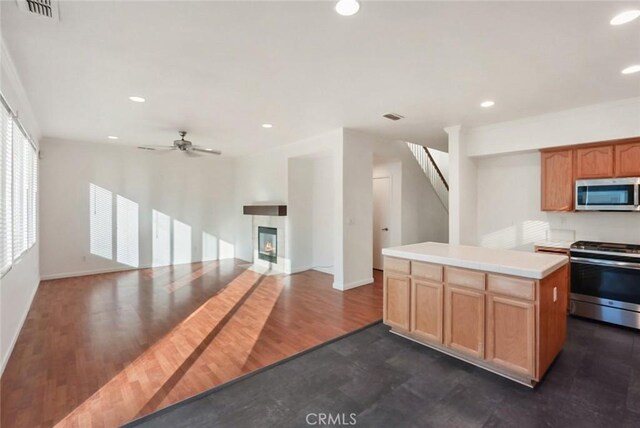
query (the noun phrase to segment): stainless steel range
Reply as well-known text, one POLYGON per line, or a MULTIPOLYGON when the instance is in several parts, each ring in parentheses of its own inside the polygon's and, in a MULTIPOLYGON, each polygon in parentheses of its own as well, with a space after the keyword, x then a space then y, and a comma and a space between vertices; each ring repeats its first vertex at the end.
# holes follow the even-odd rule
POLYGON ((572 314, 635 328, 640 329, 640 245, 579 241, 570 247, 571 260, 571 299, 570 310, 572 314))

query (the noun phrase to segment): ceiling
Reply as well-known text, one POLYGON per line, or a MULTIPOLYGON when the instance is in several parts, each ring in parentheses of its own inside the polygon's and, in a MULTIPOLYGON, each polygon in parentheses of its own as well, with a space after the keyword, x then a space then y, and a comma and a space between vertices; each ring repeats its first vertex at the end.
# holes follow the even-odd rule
POLYGON ((192 142, 221 150, 227 155, 240 155, 291 142, 340 127, 373 132, 393 140, 405 140, 446 149, 445 127, 453 125, 475 126, 611 100, 640 96, 640 74, 623 76, 620 69, 640 61, 640 20, 618 27, 608 25, 611 17, 637 3, 593 2, 363 2, 359 14, 342 18, 333 11, 334 2, 130 2, 60 2, 60 22, 53 22, 21 12, 14 2, 2 1, 1 33, 26 89, 43 136, 92 142, 107 142, 107 135, 119 136, 118 144, 164 144, 176 139, 178 129, 187 129, 192 142), (392 111, 407 117, 395 123, 381 116, 392 111), (140 104, 127 100, 132 95, 144 96, 148 102, 140 104), (478 105, 488 98, 497 104, 486 110, 478 105), (273 123, 273 129, 262 129, 261 123, 273 123))

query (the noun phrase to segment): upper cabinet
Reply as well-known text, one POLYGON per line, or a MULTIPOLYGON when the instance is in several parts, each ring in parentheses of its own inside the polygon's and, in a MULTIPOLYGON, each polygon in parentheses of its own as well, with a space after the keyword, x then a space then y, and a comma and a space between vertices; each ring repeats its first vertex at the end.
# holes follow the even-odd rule
POLYGON ((628 142, 630 143, 619 144, 615 146, 615 177, 640 177, 640 141, 628 142))
POLYGON ((640 177, 640 137, 608 141, 561 148, 553 148, 541 150, 541 211, 574 211, 574 203, 575 181, 579 179, 597 179, 623 177, 640 177))
POLYGON ((542 174, 541 203, 543 211, 573 211, 573 200, 574 186, 573 175, 573 150, 555 150, 553 151, 545 151, 541 153, 542 174))
POLYGON ((614 157, 613 155, 614 149, 611 144, 606 146, 600 146, 579 148, 575 150, 576 156, 576 178, 581 179, 604 178, 613 177, 614 173, 614 157))

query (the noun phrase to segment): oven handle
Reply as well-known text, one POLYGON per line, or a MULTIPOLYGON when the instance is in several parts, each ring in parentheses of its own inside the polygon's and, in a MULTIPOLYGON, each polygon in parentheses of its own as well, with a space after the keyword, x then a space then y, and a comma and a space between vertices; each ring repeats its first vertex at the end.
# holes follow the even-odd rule
POLYGON ((600 266, 615 267, 619 268, 640 270, 640 263, 618 261, 612 260, 594 259, 590 258, 576 257, 571 257, 570 261, 573 263, 593 265, 600 266))

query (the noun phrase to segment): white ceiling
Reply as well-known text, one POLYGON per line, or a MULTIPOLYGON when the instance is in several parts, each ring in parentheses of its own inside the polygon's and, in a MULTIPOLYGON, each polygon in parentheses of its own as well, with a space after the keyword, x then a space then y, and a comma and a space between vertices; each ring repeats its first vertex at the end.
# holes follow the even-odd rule
POLYGON ((103 143, 108 135, 120 136, 119 142, 133 145, 169 143, 176 138, 178 129, 187 129, 192 141, 236 155, 290 142, 344 126, 442 148, 447 144, 443 127, 458 124, 474 126, 590 104, 640 95, 640 74, 624 76, 619 73, 624 66, 640 62, 640 20, 616 28, 608 24, 613 15, 640 3, 588 2, 525 3, 521 2, 362 2, 360 14, 342 18, 333 11, 334 2, 115 2, 97 1, 60 3, 60 22, 49 22, 19 11, 14 1, 1 1, 2 35, 24 84, 44 136, 103 143), (381 117, 390 111, 407 117, 397 123, 381 117), (128 100, 129 95, 143 95, 148 101, 141 105, 128 100), (480 101, 493 98, 497 106, 481 110, 480 101), (270 131, 260 127, 265 121, 275 125, 270 131))

